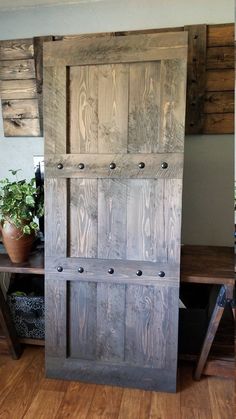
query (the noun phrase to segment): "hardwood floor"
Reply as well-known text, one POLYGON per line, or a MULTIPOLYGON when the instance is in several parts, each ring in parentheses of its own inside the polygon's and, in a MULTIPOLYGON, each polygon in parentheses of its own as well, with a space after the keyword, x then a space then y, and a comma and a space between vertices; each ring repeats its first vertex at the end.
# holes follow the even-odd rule
POLYGON ((159 393, 90 384, 85 384, 77 382, 59 381, 44 378, 44 350, 40 347, 27 347, 19 361, 12 360, 9 355, 0 355, 0 419, 7 419, 63 419, 67 418, 80 419, 94 419, 98 418, 115 419, 234 419, 234 380, 223 379, 214 377, 203 378, 199 383, 192 380, 192 365, 181 365, 179 373, 178 384, 179 391, 175 394, 159 393))

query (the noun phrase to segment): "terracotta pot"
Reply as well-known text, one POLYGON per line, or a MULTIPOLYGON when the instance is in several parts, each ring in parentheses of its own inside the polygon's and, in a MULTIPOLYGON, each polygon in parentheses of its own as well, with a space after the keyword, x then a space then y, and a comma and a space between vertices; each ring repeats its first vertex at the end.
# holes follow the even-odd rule
POLYGON ((15 263, 22 263, 27 260, 32 247, 33 242, 35 237, 35 233, 28 235, 22 234, 22 231, 9 222, 5 221, 3 226, 1 226, 1 230, 3 243, 12 262, 15 263))

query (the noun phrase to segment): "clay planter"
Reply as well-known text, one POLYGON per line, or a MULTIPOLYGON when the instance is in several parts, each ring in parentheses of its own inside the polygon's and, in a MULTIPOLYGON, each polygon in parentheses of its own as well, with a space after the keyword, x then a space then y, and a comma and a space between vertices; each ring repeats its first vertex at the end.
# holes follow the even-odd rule
POLYGON ((4 227, 1 225, 1 230, 3 243, 12 262, 15 263, 22 263, 27 260, 32 247, 33 242, 35 237, 35 233, 28 235, 22 234, 22 231, 9 222, 5 220, 4 227))

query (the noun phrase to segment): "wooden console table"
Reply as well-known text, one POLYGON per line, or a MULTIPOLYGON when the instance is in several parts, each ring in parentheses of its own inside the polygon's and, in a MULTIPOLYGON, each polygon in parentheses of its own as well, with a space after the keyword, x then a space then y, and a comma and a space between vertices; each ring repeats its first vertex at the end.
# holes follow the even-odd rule
MULTIPOLYGON (((11 354, 14 359, 18 359, 21 355, 22 351, 21 343, 37 343, 37 341, 33 339, 17 339, 16 332, 11 320, 10 315, 9 309, 4 297, 1 287, 0 288, 0 324, 7 341, 8 347, 11 354)), ((0 253, 0 272, 16 273, 29 274, 44 274, 44 255, 43 251, 36 251, 31 254, 29 259, 27 262, 20 264, 13 264, 6 253, 0 253)))
MULTIPOLYGON (((200 378, 207 360, 209 353, 224 310, 227 304, 231 305, 234 312, 234 300, 233 296, 235 280, 234 279, 234 255, 233 248, 221 247, 193 246, 183 246, 181 254, 181 283, 213 284, 220 285, 220 289, 200 354, 194 375, 196 380, 200 378)), ((0 272, 25 273, 44 274, 44 257, 43 252, 36 252, 32 254, 27 263, 15 265, 11 263, 7 255, 0 253, 0 272)), ((16 358, 21 354, 20 342, 18 341, 11 322, 8 308, 0 287, 0 322, 5 332, 12 355, 16 358)))

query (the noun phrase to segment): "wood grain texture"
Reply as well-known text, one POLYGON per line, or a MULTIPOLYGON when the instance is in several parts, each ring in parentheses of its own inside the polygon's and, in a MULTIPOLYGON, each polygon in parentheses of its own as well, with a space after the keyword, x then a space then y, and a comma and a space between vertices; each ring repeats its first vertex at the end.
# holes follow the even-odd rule
POLYGON ((3 118, 6 119, 12 119, 10 118, 16 119, 20 118, 25 119, 34 119, 38 118, 39 112, 37 99, 25 99, 23 100, 3 100, 2 103, 2 110, 3 118))
POLYGON ((232 46, 234 43, 234 26, 233 22, 228 24, 214 25, 208 25, 207 38, 208 47, 219 46, 232 46))
POLYGON ((97 209, 98 205, 97 201, 98 197, 97 186, 97 179, 70 179, 69 214, 69 247, 68 249, 70 256, 94 258, 97 257, 98 251, 98 211, 97 209))
MULTIPOLYGON (((183 153, 166 153, 156 154, 130 154, 81 154, 47 154, 45 157, 45 170, 47 175, 53 177, 64 178, 68 177, 86 179, 109 178, 130 179, 128 178, 141 179, 149 179, 168 178, 181 179, 183 170, 183 153), (144 162, 146 166, 142 169, 139 168, 139 162, 144 162), (116 166, 114 170, 110 169, 110 163, 115 163, 116 166), (57 167, 58 163, 63 164, 63 169, 59 170, 57 167), (163 169, 162 165, 165 161, 169 166, 163 169), (79 167, 80 162, 84 164, 82 171, 79 167)), ((172 135, 175 135, 173 130, 172 135)))
POLYGON ((149 418, 149 414, 151 405, 151 392, 144 391, 142 390, 138 390, 124 389, 120 407, 118 419, 129 419, 138 418, 142 419, 149 418))
POLYGON ((20 60, 0 61, 0 79, 2 80, 27 79, 31 79, 35 78, 35 67, 33 58, 28 60, 20 60))
POLYGON ((206 93, 205 98, 204 109, 204 113, 212 113, 210 114, 219 113, 233 113, 234 111, 234 93, 233 91, 227 92, 210 92, 206 93))
POLYGON ((100 418, 117 418, 119 413, 122 395, 123 393, 123 389, 116 387, 102 386, 104 387, 97 386, 96 389, 95 394, 90 407, 87 418, 95 419, 100 418))
POLYGON ((234 132, 234 113, 221 113, 217 114, 206 114, 204 120, 204 133, 207 134, 233 134, 234 132))
POLYGON ((227 46, 225 47, 212 47, 207 49, 207 53, 206 66, 207 69, 219 69, 223 68, 228 69, 233 69, 234 67, 234 48, 232 45, 231 47, 227 46))
POLYGON ((127 149, 128 110, 129 74, 129 66, 125 64, 117 64, 115 65, 107 65, 99 66, 98 79, 98 95, 99 99, 98 104, 98 119, 99 123, 98 128, 98 152, 114 153, 118 153, 127 149))
POLYGON ((130 64, 129 91, 129 125, 128 148, 128 153, 148 153, 160 151, 159 139, 160 111, 160 69, 161 65, 160 62, 155 62, 151 63, 136 63, 130 64))
POLYGON ((11 40, 1 41, 0 44, 0 60, 17 60, 24 59, 33 58, 33 40, 34 39, 31 38, 27 39, 23 39, 11 40))
MULTIPOLYGON (((17 406, 21 403, 20 410, 24 404, 23 392, 26 396, 28 417, 42 418, 55 417, 59 419, 65 418, 78 419, 110 418, 127 419, 158 419, 180 418, 188 419, 192 418, 203 419, 234 419, 234 413, 233 399, 234 395, 234 381, 229 379, 205 378, 199 383, 194 381, 192 377, 192 364, 179 364, 179 379, 178 394, 171 394, 107 386, 97 386, 93 384, 87 384, 42 378, 39 382, 38 377, 44 366, 44 353, 43 348, 27 347, 22 357, 16 363, 8 356, 1 354, 0 359, 0 381, 1 385, 0 406, 0 416, 8 418, 14 418, 17 406), (15 402, 8 405, 7 412, 3 409, 1 404, 6 397, 15 402), (30 372, 30 383, 33 390, 27 398, 27 391, 29 384, 27 377, 28 368, 30 372), (52 400, 55 392, 55 401, 52 400), (22 386, 18 385, 21 381, 22 386), (54 411, 51 410, 54 405, 54 411)), ((17 419, 23 417, 18 415, 17 419)))
POLYGON ((42 132, 40 128, 40 120, 37 118, 32 119, 18 118, 12 118, 10 119, 4 119, 3 122, 4 131, 5 137, 24 137, 41 136, 42 132))
POLYGON ((33 80, 0 80, 0 95, 1 99, 28 99, 37 98, 36 80, 32 79, 33 80))
POLYGON ((70 121, 70 136, 69 145, 70 153, 96 153, 98 150, 98 68, 95 66, 83 66, 79 67, 70 67, 70 112, 71 116, 70 121))
POLYGON ((59 41, 55 43, 51 42, 45 43, 44 50, 44 60, 45 66, 53 66, 61 65, 65 66, 82 65, 119 63, 124 63, 142 61, 155 61, 158 59, 162 59, 173 58, 184 58, 187 46, 187 37, 185 33, 177 32, 179 33, 152 34, 121 37, 101 37, 96 40, 92 38, 82 40, 79 42, 75 39, 64 41, 59 41), (140 47, 137 49, 137 44, 140 47))
POLYGON ((153 285, 157 284, 164 287, 170 285, 174 287, 178 287, 178 267, 174 265, 162 263, 157 263, 142 261, 132 261, 103 259, 75 258, 57 258, 51 261, 47 260, 48 277, 52 279, 56 272, 59 265, 63 267, 63 276, 57 275, 58 280, 64 280, 64 278, 71 281, 89 281, 119 283, 153 285), (83 267, 84 271, 82 275, 78 273, 78 264, 83 267), (165 272, 165 276, 164 281, 158 274, 161 270, 165 272), (142 276, 140 277, 136 275, 137 270, 142 270, 142 276), (114 271, 112 278, 108 271, 112 267, 114 271))
POLYGON ((91 282, 71 281, 69 288, 69 320, 71 327, 69 337, 69 348, 70 356, 75 358, 92 359, 96 359, 96 346, 97 312, 97 285, 95 282, 91 282))
POLYGON ((101 283, 97 285, 97 324, 96 328, 97 340, 97 352, 96 357, 98 360, 114 362, 124 361, 125 320, 125 285, 107 284, 101 283))
POLYGON ((94 395, 96 387, 94 384, 84 384, 71 382, 69 385, 64 397, 61 405, 57 414, 57 419, 71 418, 72 419, 84 419, 88 418, 88 412, 90 408, 94 395))
MULTIPOLYGON (((45 339, 45 345, 46 355, 49 354, 52 356, 58 356, 63 360, 67 355, 67 336, 66 332, 67 322, 67 290, 66 281, 57 281, 57 275, 55 275, 53 280, 49 279, 46 274, 45 279, 45 339)), ((48 367, 47 362, 47 356, 46 359, 46 372, 48 367)))
POLYGON ((233 91, 234 89, 234 70, 232 69, 222 69, 220 70, 208 70, 206 73, 206 91, 211 91, 215 92, 217 91, 221 92, 226 91, 233 91))
POLYGON ((166 152, 183 152, 184 148, 185 118, 186 85, 187 59, 177 60, 163 60, 161 67, 161 100, 163 104, 161 108, 160 129, 160 145, 159 152, 165 153, 166 152))
POLYGON ((151 180, 134 180, 136 179, 128 181, 127 202, 127 224, 128 228, 127 233, 127 259, 130 260, 134 259, 167 262, 167 251, 165 239, 165 218, 163 201, 164 193, 162 180, 155 181, 151 180))
MULTIPOLYGON (((182 408, 180 401, 180 393, 168 395, 166 393, 162 393, 152 392, 151 395, 151 403, 150 414, 149 418, 152 419, 160 418, 161 419, 173 418, 174 417, 177 419, 182 419, 182 415, 180 409, 180 405, 182 408)), ((191 415, 188 419, 193 419, 191 415)))
POLYGON ((45 181, 45 209, 46 207, 45 216, 45 238, 47 242, 47 245, 45 249, 45 253, 47 257, 57 256, 65 257, 67 253, 67 217, 65 216, 67 213, 67 181, 64 179, 47 178, 45 181))
POLYGON ((149 366, 153 368, 159 368, 161 369, 166 367, 173 371, 177 361, 176 350, 176 336, 174 336, 173 330, 170 332, 168 325, 174 324, 173 320, 176 319, 176 326, 178 316, 175 308, 176 302, 176 298, 170 298, 172 292, 178 292, 167 288, 161 290, 156 286, 136 286, 130 285, 127 288, 126 303, 126 324, 125 347, 125 360, 132 364, 149 366), (166 312, 166 304, 170 308, 166 312))
POLYGON ((54 392, 43 390, 39 390, 39 391, 36 396, 27 412, 24 417, 27 419, 31 419, 32 417, 36 417, 44 419, 48 416, 52 419, 56 419, 57 415, 57 412, 61 404, 64 397, 64 396, 63 392, 55 391, 54 392), (45 400, 47 400, 47 404, 45 404, 45 400))
POLYGON ((127 186, 125 180, 113 179, 100 179, 98 182, 98 257, 105 259, 126 259, 127 222, 127 186))
POLYGON ((187 87, 186 120, 186 130, 188 134, 201 133, 203 129, 203 110, 206 79, 206 51, 207 47, 206 42, 207 25, 193 25, 191 26, 185 26, 185 30, 188 31, 188 56, 187 87))
POLYGON ((0 413, 2 417, 16 419, 22 418, 30 406, 38 388, 39 384, 42 379, 44 375, 44 368, 43 364, 44 360, 44 355, 42 351, 38 356, 33 358, 32 362, 29 362, 28 366, 20 375, 17 380, 13 381, 11 386, 11 390, 6 396, 0 405, 0 413))
POLYGON ((67 149, 67 124, 66 120, 67 116, 66 91, 66 67, 58 67, 53 68, 44 68, 44 119, 45 141, 45 153, 66 153, 67 149))
POLYGON ((180 262, 181 231, 181 211, 182 181, 174 179, 165 179, 165 195, 164 199, 165 213, 165 237, 168 249, 167 250, 168 252, 167 259, 169 263, 173 263, 178 265, 180 262))

